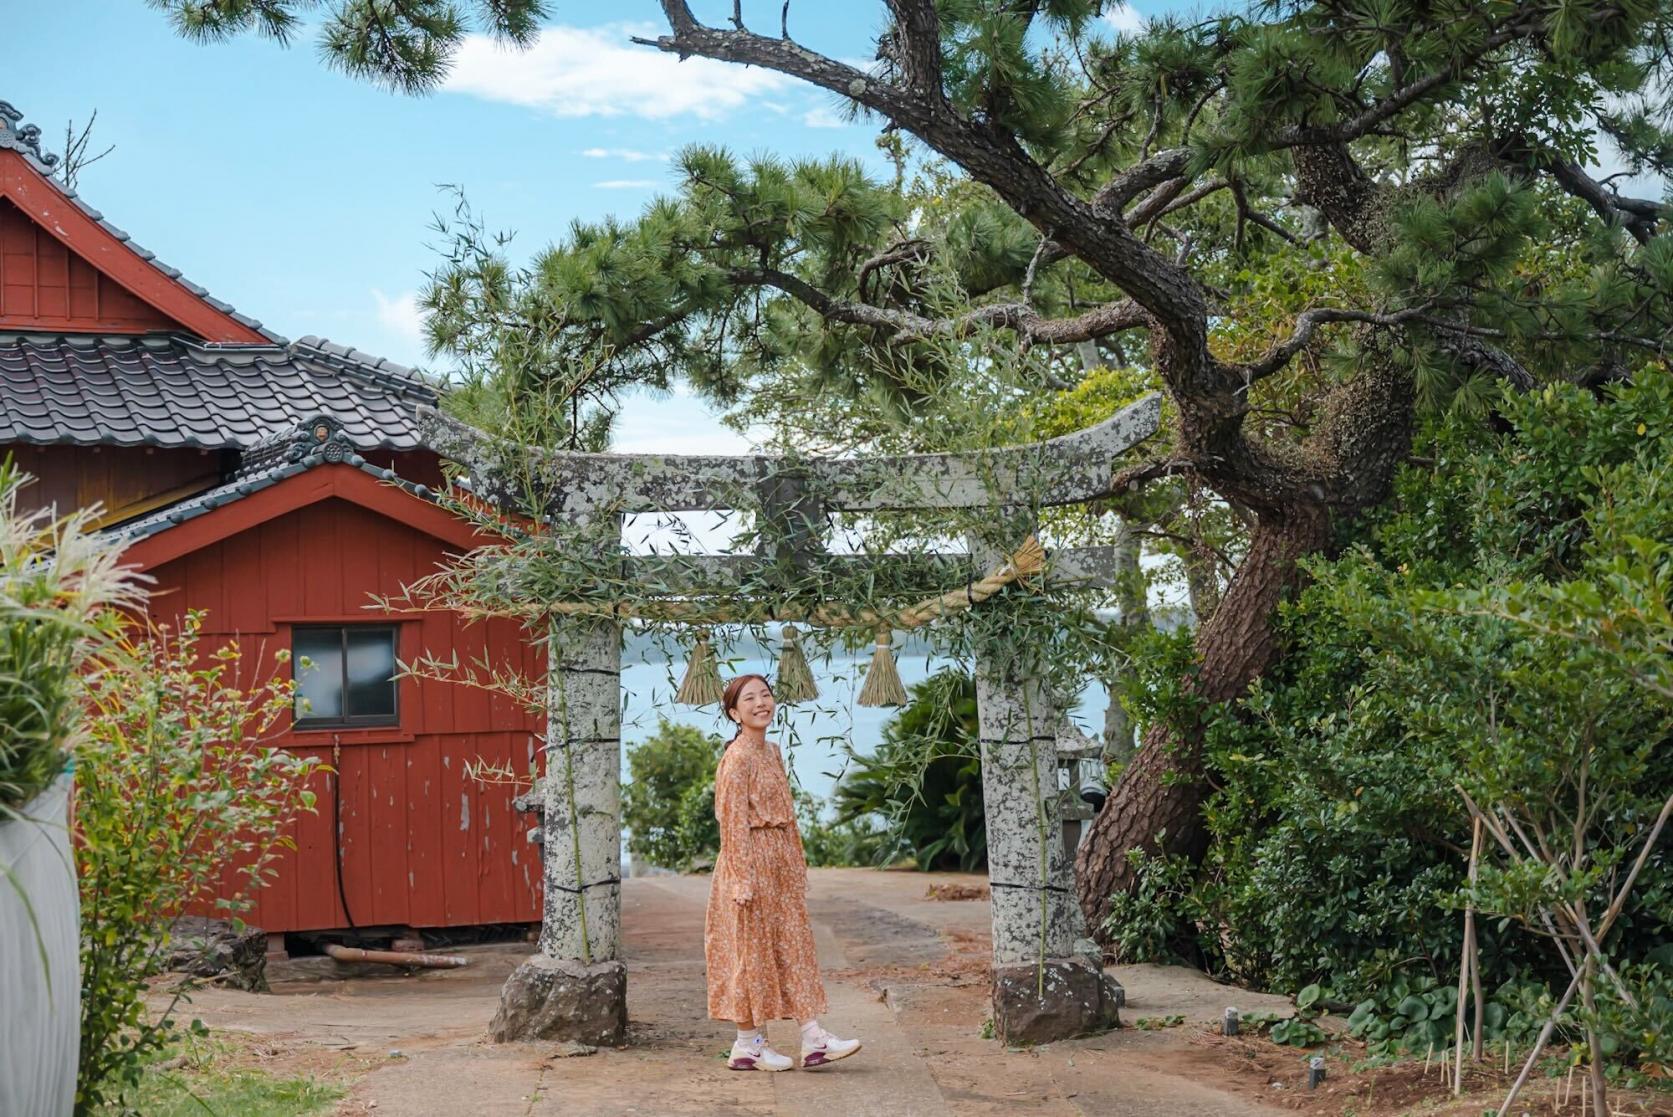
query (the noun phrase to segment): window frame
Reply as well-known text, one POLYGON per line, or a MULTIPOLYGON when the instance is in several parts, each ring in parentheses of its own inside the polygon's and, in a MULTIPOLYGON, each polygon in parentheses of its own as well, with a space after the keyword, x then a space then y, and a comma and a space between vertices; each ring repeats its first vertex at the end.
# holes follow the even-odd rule
POLYGON ((350 632, 387 632, 397 671, 388 681, 394 709, 388 714, 343 715, 335 717, 302 716, 297 713, 294 699, 292 705, 292 728, 299 731, 352 728, 359 729, 399 727, 402 710, 399 680, 400 624, 310 623, 292 624, 290 633, 292 678, 300 694, 299 659, 296 648, 298 634, 336 631, 339 635, 340 670, 338 679, 342 703, 346 709, 349 691, 348 668, 348 636, 350 632))

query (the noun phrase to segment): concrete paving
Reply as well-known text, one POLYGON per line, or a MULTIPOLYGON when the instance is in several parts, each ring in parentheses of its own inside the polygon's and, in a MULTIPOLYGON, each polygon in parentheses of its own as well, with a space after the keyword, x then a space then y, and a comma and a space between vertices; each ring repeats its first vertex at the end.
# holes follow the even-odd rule
MULTIPOLYGON (((1158 1033, 1131 1029, 1030 1050, 1007 1050, 981 1035, 987 1010, 988 905, 984 900, 941 902, 925 896, 931 883, 980 883, 978 876, 815 869, 809 903, 830 1002, 826 1023, 841 1034, 861 1036, 866 1048, 852 1059, 813 1072, 739 1073, 724 1066, 732 1029, 706 1017, 701 931, 709 881, 702 876, 634 878, 623 883, 623 956, 629 968, 629 1046, 571 1055, 556 1044, 494 1045, 485 1038, 500 983, 531 948, 521 945, 469 947, 469 969, 333 981, 280 980, 270 996, 206 989, 191 1009, 212 1027, 256 1033, 287 1067, 308 1066, 351 1084, 338 1113, 398 1117, 450 1114, 595 1115, 793 1115, 797 1117, 931 1117, 1018 1113, 1081 1115, 1278 1114, 1244 1084, 1203 1064, 1180 1071, 1184 1028, 1158 1033)), ((1229 994, 1192 971, 1132 966, 1116 972, 1129 990, 1125 1018, 1180 1013, 1192 1024, 1216 1020, 1229 994)), ((776 1022, 766 1030, 779 1051, 796 1050, 795 1023, 776 1022)), ((1246 1011, 1284 1003, 1239 991, 1238 1002, 1246 1011)))

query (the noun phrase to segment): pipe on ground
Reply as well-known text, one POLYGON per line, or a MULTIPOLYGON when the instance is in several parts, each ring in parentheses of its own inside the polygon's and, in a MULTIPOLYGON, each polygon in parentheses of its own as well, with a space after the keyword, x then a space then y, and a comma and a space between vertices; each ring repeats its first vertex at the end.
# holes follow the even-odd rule
POLYGON ((366 962, 425 968, 461 968, 467 966, 469 960, 464 956, 364 949, 328 943, 322 947, 327 955, 340 962, 366 962))

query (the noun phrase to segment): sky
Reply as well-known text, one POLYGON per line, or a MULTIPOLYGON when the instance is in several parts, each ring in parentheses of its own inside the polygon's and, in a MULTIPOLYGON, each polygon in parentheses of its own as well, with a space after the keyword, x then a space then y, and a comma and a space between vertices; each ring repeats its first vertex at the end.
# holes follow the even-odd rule
MULTIPOLYGON (((633 215, 672 183, 669 156, 687 143, 718 143, 742 154, 770 152, 787 157, 848 153, 884 176, 889 169, 875 146, 876 127, 844 123, 834 96, 770 72, 698 59, 684 61, 629 41, 665 30, 655 0, 586 4, 558 1, 536 47, 507 53, 481 37, 468 41, 443 89, 424 98, 394 94, 323 66, 310 32, 287 48, 251 35, 211 45, 185 41, 143 0, 55 0, 8 6, 0 94, 44 130, 47 150, 62 150, 65 124, 98 113, 94 144, 116 149, 82 174, 80 194, 159 258, 285 337, 323 336, 408 365, 437 367, 425 357, 415 296, 437 261, 434 215, 453 209, 447 186, 461 187, 490 230, 515 230, 512 253, 522 260, 563 236, 571 221, 633 215)), ((615 448, 623 451, 738 452, 746 443, 687 394, 630 400, 623 411, 615 448)), ((839 59, 870 57, 884 5, 846 0, 799 0, 790 11, 793 36, 839 59)), ((776 29, 779 3, 745 3, 746 22, 776 29)), ((707 0, 693 6, 702 19, 722 22, 732 6, 707 0)), ((1130 27, 1138 16, 1125 8, 1111 22, 1130 27)))

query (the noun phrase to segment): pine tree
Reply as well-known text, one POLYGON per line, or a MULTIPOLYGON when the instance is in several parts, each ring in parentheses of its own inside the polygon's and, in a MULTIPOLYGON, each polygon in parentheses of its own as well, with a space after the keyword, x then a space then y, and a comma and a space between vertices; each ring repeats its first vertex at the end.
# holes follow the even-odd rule
MULTIPOLYGON (((939 339, 998 331, 1055 357, 1039 364, 1045 387, 1073 386, 1088 365, 1137 361, 1167 389, 1177 422, 1163 452, 1119 473, 1132 493, 1179 475, 1211 488, 1248 526, 1248 545, 1218 606, 1199 628, 1190 688, 1210 703, 1237 697, 1279 654, 1271 617, 1299 577, 1299 559, 1331 548, 1346 526, 1384 499, 1423 406, 1487 407, 1498 391, 1562 379, 1592 383, 1665 373, 1673 299, 1673 250, 1667 202, 1629 196, 1589 171, 1606 136, 1632 172, 1667 176, 1673 155, 1669 100, 1673 5, 1666 0, 1268 0, 1204 20, 1156 19, 1137 34, 1110 35, 1095 0, 889 0, 875 65, 864 70, 796 43, 791 9, 773 4, 774 34, 751 31, 738 4, 729 26, 703 25, 682 0, 662 0, 669 31, 647 47, 775 70, 835 94, 957 170, 926 198, 900 183, 875 183, 843 159, 789 164, 697 148, 682 155, 680 189, 632 221, 583 225, 523 273, 484 253, 443 271, 430 294, 434 343, 459 352, 503 352, 509 311, 524 377, 571 366, 624 383, 682 377, 724 403, 790 379, 851 397, 909 393, 922 376, 961 376, 939 339)), ((1132 884, 1129 848, 1198 853, 1204 775, 1196 726, 1154 725, 1080 851, 1081 900, 1096 927, 1112 893, 1132 884)), ((341 66, 414 89, 441 74, 463 13, 442 0, 354 0, 327 31, 326 48, 341 66)), ((190 30, 282 27, 295 5, 273 0, 167 4, 190 30)), ((538 4, 475 4, 502 33, 520 42, 534 33, 538 4)))

